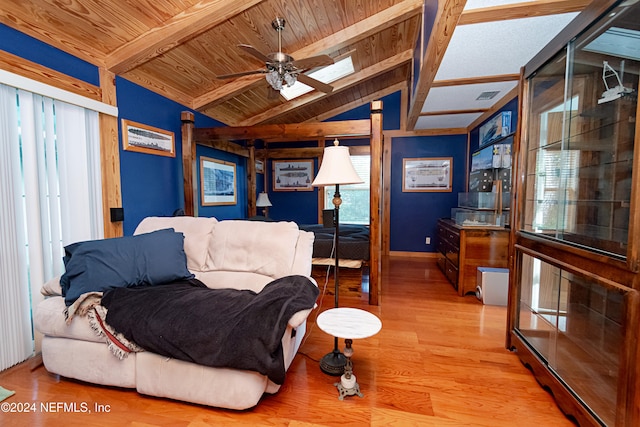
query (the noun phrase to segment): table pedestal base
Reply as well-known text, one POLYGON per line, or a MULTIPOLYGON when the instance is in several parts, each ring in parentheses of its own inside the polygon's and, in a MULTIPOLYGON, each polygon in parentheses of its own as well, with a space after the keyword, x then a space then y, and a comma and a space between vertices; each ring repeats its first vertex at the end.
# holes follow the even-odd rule
POLYGON ((339 394, 339 400, 343 400, 345 396, 357 395, 362 398, 364 397, 360 390, 359 385, 356 380, 356 377, 353 373, 353 367, 351 357, 353 354, 352 343, 352 339, 345 339, 346 346, 344 351, 344 355, 346 359, 346 362, 344 366, 344 373, 341 377, 341 381, 333 384, 338 388, 339 394))
POLYGON ((347 359, 339 350, 334 350, 333 352, 329 353, 322 357, 320 361, 320 367, 323 372, 330 375, 337 376, 343 374, 347 359))
POLYGON ((363 399, 364 395, 360 391, 359 385, 356 381, 356 377, 352 373, 351 378, 347 379, 343 374, 341 378, 341 382, 334 383, 334 386, 336 386, 339 392, 339 400, 343 400, 345 396, 351 396, 356 395, 363 399))

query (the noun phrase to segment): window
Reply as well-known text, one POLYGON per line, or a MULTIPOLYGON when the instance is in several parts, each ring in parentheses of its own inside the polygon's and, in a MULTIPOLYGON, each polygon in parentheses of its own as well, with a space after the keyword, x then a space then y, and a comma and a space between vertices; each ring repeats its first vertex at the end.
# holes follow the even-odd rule
POLYGON ((40 287, 48 280, 63 273, 63 246, 77 241, 101 238, 103 233, 100 151, 97 112, 0 83, 0 169, 3 173, 0 185, 0 278, 3 296, 0 303, 0 371, 21 362, 39 350, 39 334, 33 334, 30 309, 41 300, 40 287))
MULTIPOLYGON (((360 184, 344 185, 340 187, 340 191, 342 202, 339 216, 340 224, 355 224, 368 225, 370 222, 370 155, 351 155, 351 160, 357 173, 364 182, 360 184)), ((328 186, 324 188, 324 204, 326 210, 334 207, 332 201, 335 191, 335 186, 328 186)))

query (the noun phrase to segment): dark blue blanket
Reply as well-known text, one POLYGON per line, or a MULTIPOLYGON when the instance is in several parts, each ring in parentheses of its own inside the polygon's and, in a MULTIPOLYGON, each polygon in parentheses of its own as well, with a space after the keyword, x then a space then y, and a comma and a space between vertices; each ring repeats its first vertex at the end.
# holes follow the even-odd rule
POLYGON ((224 289, 210 289, 196 279, 185 280, 163 285, 113 289, 104 293, 101 304, 109 310, 105 321, 117 331, 146 350, 165 356, 213 367, 225 367, 255 371, 268 376, 275 384, 283 384, 285 374, 282 338, 291 316, 301 310, 313 308, 319 292, 317 287, 306 277, 294 275, 278 279, 268 284, 258 293, 248 290, 224 289))

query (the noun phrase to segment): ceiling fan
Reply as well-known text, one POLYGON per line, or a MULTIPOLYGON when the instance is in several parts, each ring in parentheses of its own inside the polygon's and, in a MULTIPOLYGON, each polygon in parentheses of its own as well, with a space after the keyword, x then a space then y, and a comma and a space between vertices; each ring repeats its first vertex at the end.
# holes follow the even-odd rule
POLYGON ((278 17, 272 22, 272 26, 278 33, 278 52, 266 54, 264 54, 251 45, 243 44, 237 46, 265 63, 266 68, 262 69, 216 76, 219 79, 224 79, 237 77, 254 74, 266 74, 266 79, 270 86, 273 90, 270 94, 280 90, 286 85, 291 87, 297 80, 322 92, 329 93, 333 90, 332 86, 311 77, 303 73, 306 70, 318 67, 330 65, 334 63, 334 59, 327 55, 320 55, 297 60, 290 56, 282 52, 282 48, 281 33, 285 26, 285 19, 278 17))

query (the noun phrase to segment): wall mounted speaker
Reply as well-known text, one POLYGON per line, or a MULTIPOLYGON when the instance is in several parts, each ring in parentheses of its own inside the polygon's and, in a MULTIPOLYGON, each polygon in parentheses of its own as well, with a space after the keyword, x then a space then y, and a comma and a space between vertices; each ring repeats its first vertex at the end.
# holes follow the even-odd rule
POLYGON ((118 207, 120 208, 110 208, 110 221, 113 222, 119 222, 123 221, 124 217, 124 212, 122 207, 118 207))

